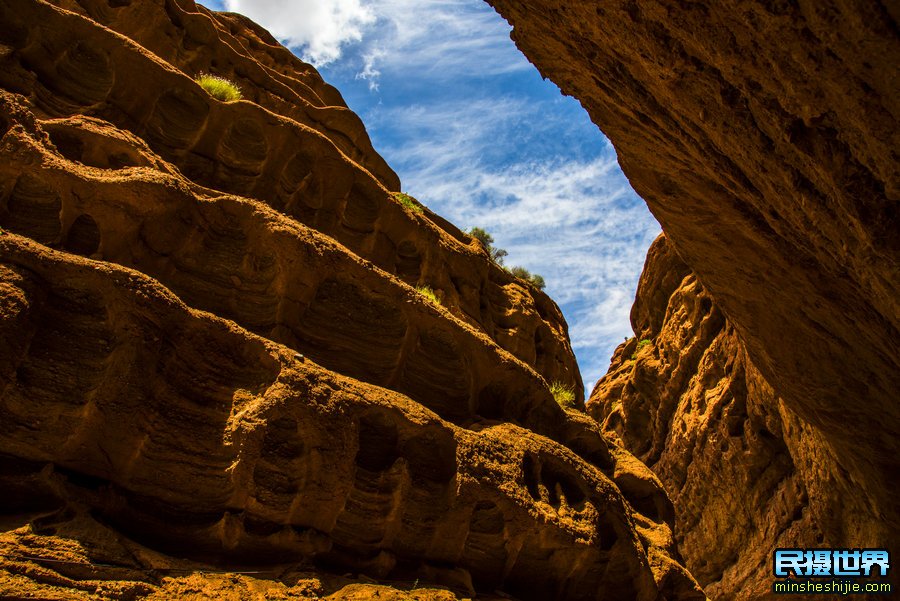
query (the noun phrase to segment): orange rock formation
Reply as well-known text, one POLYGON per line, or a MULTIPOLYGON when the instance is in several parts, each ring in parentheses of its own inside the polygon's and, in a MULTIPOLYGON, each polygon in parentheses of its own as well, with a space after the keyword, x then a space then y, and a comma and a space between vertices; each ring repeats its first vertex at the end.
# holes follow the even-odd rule
POLYGON ((652 248, 631 319, 637 338, 618 350, 609 375, 594 391, 589 410, 659 474, 675 504, 678 536, 687 565, 712 596, 725 599, 757 598, 771 585, 771 552, 780 543, 809 547, 880 547, 900 541, 900 404, 900 236, 898 163, 900 102, 896 65, 900 62, 897 4, 872 1, 771 2, 628 0, 588 2, 488 0, 514 25, 513 39, 543 74, 579 100, 614 144, 625 173, 661 224, 667 239, 652 248), (637 350, 642 337, 653 343, 637 350))
POLYGON ((550 298, 490 262, 482 246, 430 211, 414 212, 396 201, 397 177, 372 148, 362 125, 318 74, 241 16, 211 12, 187 0, 140 2, 9 0, 0 5, 0 405, 0 593, 11 598, 86 599, 173 599, 325 598, 456 599, 473 594, 545 600, 700 599, 704 597, 675 554, 671 505, 656 477, 632 455, 608 439, 594 420, 555 403, 547 384, 558 380, 582 392, 563 317, 550 298), (228 104, 212 99, 193 79, 201 71, 236 80, 245 98, 228 104), (413 287, 428 284, 442 304, 429 303, 413 287))

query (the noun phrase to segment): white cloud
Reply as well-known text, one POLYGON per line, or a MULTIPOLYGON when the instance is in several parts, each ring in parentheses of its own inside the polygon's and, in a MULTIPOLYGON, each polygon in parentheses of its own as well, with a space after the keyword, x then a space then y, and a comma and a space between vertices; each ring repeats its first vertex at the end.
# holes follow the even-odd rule
POLYGON ((375 67, 376 63, 385 55, 384 49, 374 48, 363 55, 364 66, 362 70, 356 73, 355 78, 365 80, 369 82, 369 91, 379 91, 379 78, 381 74, 380 70, 375 67))
POLYGON ((323 65, 338 59, 343 45, 362 40, 364 28, 375 23, 376 17, 371 7, 358 0, 235 0, 223 0, 228 10, 244 14, 269 30, 274 36, 299 52, 304 59, 317 65, 323 65))
POLYGON ((532 68, 510 43, 507 28, 497 28, 497 16, 480 4, 451 0, 223 0, 227 10, 242 13, 266 28, 277 38, 293 49, 305 60, 319 67, 341 60, 347 45, 358 44, 353 58, 363 60, 355 65, 359 77, 368 81, 372 89, 376 89, 382 69, 401 66, 412 74, 451 78, 474 69, 485 76, 532 68), (482 57, 476 65, 472 63, 472 56, 482 57))
POLYGON ((613 151, 576 103, 551 92, 534 93, 539 83, 532 67, 509 39, 509 26, 481 0, 225 0, 228 9, 246 14, 293 47, 304 59, 324 69, 333 84, 338 80, 345 95, 362 79, 364 89, 356 91, 356 107, 378 149, 403 179, 404 189, 461 227, 483 226, 494 235, 497 245, 508 250, 507 264, 522 266, 545 277, 548 293, 560 304, 569 323, 572 343, 588 388, 605 372, 613 349, 630 331, 628 317, 644 256, 659 227, 618 168, 613 151))
POLYGON ((498 16, 482 4, 457 0, 371 0, 371 7, 378 21, 377 31, 372 36, 378 38, 381 52, 378 58, 384 69, 400 67, 411 74, 445 80, 477 72, 482 77, 532 68, 526 59, 514 47, 508 38, 509 27, 498 27, 498 16))
POLYGON ((659 232, 659 226, 629 186, 608 143, 598 152, 574 158, 537 150, 532 157, 512 163, 490 157, 495 150, 513 148, 522 129, 528 129, 536 145, 553 135, 565 135, 565 124, 556 122, 544 104, 503 97, 495 98, 445 100, 437 106, 381 107, 370 114, 375 126, 390 122, 400 142, 382 149, 393 165, 405 176, 403 188, 462 228, 480 226, 492 233, 498 246, 508 250, 507 265, 521 265, 545 277, 548 293, 562 306, 570 327, 571 340, 588 387, 606 371, 613 349, 630 332, 629 312, 648 245, 659 232))

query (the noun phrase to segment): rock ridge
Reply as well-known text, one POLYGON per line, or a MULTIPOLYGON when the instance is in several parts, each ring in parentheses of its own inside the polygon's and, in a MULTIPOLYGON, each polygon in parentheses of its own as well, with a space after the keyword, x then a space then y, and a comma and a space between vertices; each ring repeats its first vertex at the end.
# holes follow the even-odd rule
POLYGON ((624 172, 662 226, 672 259, 659 258, 662 246, 651 249, 644 282, 632 316, 636 339, 618 351, 608 377, 595 391, 592 412, 659 473, 674 501, 685 560, 710 593, 721 598, 756 598, 768 573, 763 547, 791 539, 806 547, 883 547, 899 539, 900 409, 895 401, 900 385, 900 242, 898 149, 900 142, 897 65, 900 55, 897 7, 886 2, 672 2, 665 0, 616 0, 604 3, 488 0, 513 26, 512 38, 543 75, 577 98, 614 145, 624 172), (724 538, 706 540, 699 529, 707 501, 721 517, 727 511, 747 518, 729 533, 715 525, 724 538), (701 472, 738 491, 732 499, 712 499, 701 472), (726 471, 719 473, 712 441, 721 442, 726 471), (793 533, 780 530, 792 508, 799 512, 793 533), (739 549, 746 534, 759 548, 739 549), (726 456, 744 445, 745 458, 726 456), (779 488, 780 501, 764 497, 779 488), (644 335, 652 344, 637 349, 644 335))
POLYGON ((0 5, 0 478, 0 594, 17 598, 79 599, 262 598, 445 600, 468 598, 689 600, 706 598, 674 552, 673 509, 658 478, 583 413, 557 405, 547 385, 556 380, 576 387, 579 407, 584 395, 562 315, 552 299, 491 263, 481 245, 429 210, 415 211, 398 202, 399 180, 373 149, 363 126, 319 75, 280 46, 261 28, 239 15, 211 12, 188 1, 11 0, 0 5), (226 103, 212 99, 193 79, 202 70, 235 79, 245 99, 226 103), (430 303, 414 288, 427 283, 438 292, 439 304, 430 303))

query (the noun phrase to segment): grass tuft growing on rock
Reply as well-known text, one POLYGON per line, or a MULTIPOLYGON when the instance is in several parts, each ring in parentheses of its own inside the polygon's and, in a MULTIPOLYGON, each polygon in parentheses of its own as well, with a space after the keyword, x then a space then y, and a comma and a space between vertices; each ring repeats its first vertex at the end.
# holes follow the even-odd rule
POLYGON ((430 287, 426 286, 419 286, 415 288, 417 292, 424 297, 434 304, 439 305, 442 304, 435 293, 430 287))
POLYGON ((638 342, 636 349, 630 359, 635 360, 638 352, 643 348, 651 344, 651 341, 648 339, 643 339, 638 342))
POLYGON ((196 79, 197 83, 215 99, 225 102, 230 102, 242 99, 242 94, 238 86, 227 79, 218 76, 207 74, 200 74, 196 79))
POLYGON ((394 192, 393 195, 396 200, 402 205, 413 212, 419 213, 423 213, 423 208, 413 197, 401 192, 394 192))
POLYGON ((554 381, 550 386, 550 390, 557 403, 564 408, 569 409, 575 408, 575 396, 574 387, 566 385, 559 381, 554 381))

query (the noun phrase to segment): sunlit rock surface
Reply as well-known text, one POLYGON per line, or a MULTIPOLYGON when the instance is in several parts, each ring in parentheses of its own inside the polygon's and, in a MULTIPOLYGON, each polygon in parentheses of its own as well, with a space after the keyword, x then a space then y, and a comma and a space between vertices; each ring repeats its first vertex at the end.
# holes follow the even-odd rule
POLYGON ((484 247, 429 210, 397 201, 398 178, 372 148, 363 127, 334 90, 257 26, 238 15, 213 13, 187 0, 148 2, 10 0, 0 5, 0 483, 0 594, 6 598, 87 599, 442 599, 483 598, 627 600, 700 599, 704 596, 675 553, 671 505, 657 477, 581 412, 561 409, 548 390, 551 382, 575 387, 578 407, 584 399, 564 320, 552 300, 489 261, 484 247), (204 71, 235 80, 245 99, 227 103, 214 100, 193 79, 204 71), (441 304, 432 303, 414 289, 426 284, 435 290, 441 304))

